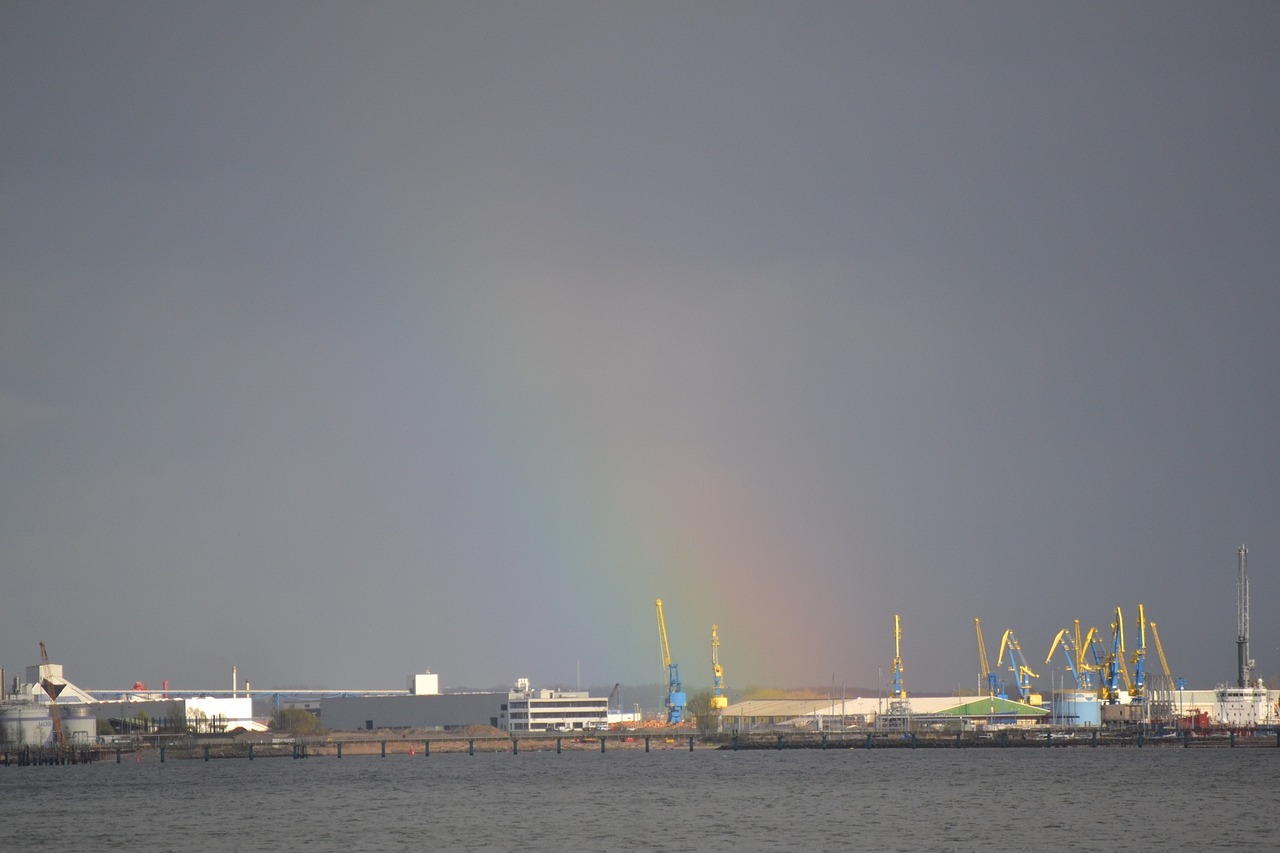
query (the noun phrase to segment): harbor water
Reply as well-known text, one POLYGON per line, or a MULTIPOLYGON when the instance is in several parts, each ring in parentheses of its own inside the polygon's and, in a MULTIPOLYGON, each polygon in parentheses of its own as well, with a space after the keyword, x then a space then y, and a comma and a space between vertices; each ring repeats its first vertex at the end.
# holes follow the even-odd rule
POLYGON ((157 762, 154 758, 71 766, 0 768, 0 849, 42 851, 174 851, 599 850, 714 851, 1046 849, 1054 851, 1184 849, 1191 850, 1280 849, 1280 749, 1031 749, 936 750, 637 751, 409 756, 157 762))

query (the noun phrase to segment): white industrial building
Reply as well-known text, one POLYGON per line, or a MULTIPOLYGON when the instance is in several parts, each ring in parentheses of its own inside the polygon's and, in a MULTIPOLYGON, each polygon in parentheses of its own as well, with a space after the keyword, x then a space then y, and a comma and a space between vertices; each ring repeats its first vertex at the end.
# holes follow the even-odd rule
POLYGON ((515 690, 509 693, 500 713, 499 728, 512 732, 582 731, 607 729, 609 724, 609 697, 592 697, 586 691, 566 691, 546 689, 531 689, 527 679, 519 679, 515 690))
POLYGON ((155 692, 132 691, 122 694, 116 699, 99 701, 96 706, 97 717, 111 724, 115 732, 145 734, 160 729, 182 730, 198 734, 210 734, 266 731, 267 727, 253 718, 251 696, 171 695, 155 692))

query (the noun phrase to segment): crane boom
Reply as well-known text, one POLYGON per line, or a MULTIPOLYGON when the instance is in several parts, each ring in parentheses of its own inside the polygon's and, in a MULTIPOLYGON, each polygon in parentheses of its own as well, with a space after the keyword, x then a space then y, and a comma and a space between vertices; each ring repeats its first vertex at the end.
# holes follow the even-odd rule
POLYGON ((981 674, 983 681, 988 681, 991 672, 980 623, 980 619, 975 617, 975 626, 979 653, 981 674))
POLYGON ((663 604, 661 599, 656 599, 657 620, 659 633, 661 660, 665 676, 668 668, 672 662, 663 612, 663 604))
POLYGON ((1177 687, 1176 682, 1171 673, 1159 636, 1156 621, 1150 621, 1149 623, 1157 652, 1161 665, 1163 674, 1166 681, 1166 690, 1173 691, 1177 687))

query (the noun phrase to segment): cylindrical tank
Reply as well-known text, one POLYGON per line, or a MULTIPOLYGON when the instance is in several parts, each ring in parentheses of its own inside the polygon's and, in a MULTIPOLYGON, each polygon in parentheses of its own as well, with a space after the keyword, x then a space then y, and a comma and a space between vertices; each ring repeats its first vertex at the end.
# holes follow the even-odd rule
POLYGON ((45 746, 51 741, 52 731, 52 719, 47 707, 36 703, 20 702, 0 704, 0 743, 16 746, 45 746))
POLYGON ((64 733, 68 743, 75 744, 89 744, 95 742, 97 735, 97 719, 92 705, 86 704, 76 704, 72 705, 60 705, 61 716, 64 733))
POLYGON ((1050 724, 1062 726, 1097 727, 1101 725, 1101 713, 1099 699, 1095 692, 1057 690, 1053 692, 1050 708, 1050 724))

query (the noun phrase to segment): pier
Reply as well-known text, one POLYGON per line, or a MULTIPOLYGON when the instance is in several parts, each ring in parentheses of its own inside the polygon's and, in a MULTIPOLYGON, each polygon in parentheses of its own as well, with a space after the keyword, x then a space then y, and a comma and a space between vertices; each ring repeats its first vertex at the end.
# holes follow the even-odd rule
POLYGON ((129 744, 59 747, 0 747, 0 767, 84 764, 114 758, 115 763, 146 761, 237 759, 251 761, 270 758, 306 759, 313 757, 340 759, 406 757, 422 760, 445 754, 508 754, 517 756, 524 752, 692 752, 696 750, 745 751, 923 749, 1208 748, 1280 748, 1280 732, 1235 731, 1150 733, 1146 732, 1004 730, 999 732, 917 733, 880 731, 708 733, 673 732, 661 733, 620 732, 578 736, 561 733, 521 733, 517 735, 449 735, 403 738, 357 733, 292 738, 280 736, 240 739, 225 737, 194 737, 139 739, 129 744))

